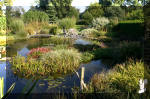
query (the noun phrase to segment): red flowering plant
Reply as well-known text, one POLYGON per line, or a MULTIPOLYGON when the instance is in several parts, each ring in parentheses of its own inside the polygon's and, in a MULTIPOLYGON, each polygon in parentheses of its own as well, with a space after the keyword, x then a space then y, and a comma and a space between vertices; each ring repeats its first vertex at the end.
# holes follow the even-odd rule
POLYGON ((40 57, 41 55, 50 51, 50 48, 46 48, 43 47, 39 48, 34 48, 31 50, 30 51, 27 55, 29 59, 30 58, 35 58, 36 59, 40 57))

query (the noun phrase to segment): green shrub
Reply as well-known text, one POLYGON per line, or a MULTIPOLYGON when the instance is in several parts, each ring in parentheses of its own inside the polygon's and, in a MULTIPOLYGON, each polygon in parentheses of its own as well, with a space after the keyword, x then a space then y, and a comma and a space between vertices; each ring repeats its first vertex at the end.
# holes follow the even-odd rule
POLYGON ((62 29, 69 29, 75 27, 76 23, 76 19, 74 18, 64 18, 58 21, 58 26, 62 29))
POLYGON ((49 29, 42 29, 40 32, 40 34, 49 34, 49 29))
POLYGON ((23 16, 23 19, 25 23, 36 22, 49 22, 49 18, 47 14, 45 12, 39 11, 30 11, 26 12, 23 16))
POLYGON ((143 20, 144 18, 144 13, 142 8, 136 10, 134 10, 129 13, 128 12, 127 18, 131 20, 138 20, 136 19, 143 20))
POLYGON ((122 40, 138 40, 144 37, 144 27, 142 22, 144 21, 136 20, 130 20, 128 21, 121 21, 118 25, 114 26, 114 28, 112 30, 115 34, 116 32, 115 36, 120 38, 122 40))
POLYGON ((140 61, 133 62, 135 61, 132 60, 127 61, 125 64, 116 65, 114 69, 109 71, 109 72, 106 73, 96 74, 92 77, 91 82, 88 87, 90 88, 88 89, 92 91, 90 92, 128 92, 137 93, 139 90, 139 80, 144 78, 144 63, 140 61))
POLYGON ((53 24, 49 26, 49 34, 51 34, 56 35, 58 32, 58 28, 57 24, 53 24))
POLYGON ((10 26, 10 30, 11 28, 12 33, 16 34, 16 32, 24 31, 24 22, 22 20, 18 19, 14 19, 11 23, 10 26))
POLYGON ((141 45, 140 46, 140 42, 123 42, 119 45, 120 49, 120 59, 132 58, 136 58, 141 59, 143 55, 142 50, 143 49, 141 45))
POLYGON ((76 50, 68 49, 63 49, 59 50, 56 50, 52 52, 49 52, 45 54, 44 53, 42 59, 41 57, 43 64, 44 62, 44 66, 49 67, 47 68, 51 69, 52 74, 53 73, 57 73, 55 72, 60 73, 64 73, 64 74, 69 72, 73 72, 75 68, 76 69, 77 69, 80 63, 81 57, 80 52, 79 54, 76 50))
POLYGON ((4 30, 6 33, 6 18, 4 17, 0 17, 0 33, 3 33, 4 30))
POLYGON ((81 31, 81 35, 83 35, 85 37, 93 37, 93 38, 101 35, 99 33, 96 29, 90 28, 87 29, 85 29, 81 31))
POLYGON ((105 29, 106 30, 105 26, 108 24, 109 24, 109 19, 104 17, 98 17, 100 18, 93 19, 92 23, 92 27, 93 27, 98 30, 104 30, 105 29))

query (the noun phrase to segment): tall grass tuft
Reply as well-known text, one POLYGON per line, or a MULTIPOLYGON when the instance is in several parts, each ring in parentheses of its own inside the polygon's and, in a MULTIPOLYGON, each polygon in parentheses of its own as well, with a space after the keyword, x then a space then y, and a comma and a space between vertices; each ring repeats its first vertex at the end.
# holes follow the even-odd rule
POLYGON ((68 72, 73 72, 75 68, 76 69, 77 69, 80 63, 81 57, 80 53, 78 51, 71 49, 60 49, 62 50, 58 50, 51 52, 49 52, 45 54, 43 54, 42 60, 45 66, 49 67, 50 69, 51 67, 51 71, 55 73, 55 72, 60 73, 64 73, 64 74, 68 72))
POLYGON ((95 74, 92 78, 90 83, 88 87, 89 87, 89 91, 94 92, 94 91, 99 92, 128 92, 137 93, 139 89, 139 80, 144 78, 144 63, 141 61, 137 61, 129 60, 123 64, 116 65, 113 69, 108 72, 106 72, 99 74, 95 74))
POLYGON ((27 59, 24 57, 18 56, 14 58, 13 57, 12 64, 12 69, 16 75, 17 74, 20 77, 31 78, 34 74, 35 79, 42 78, 40 77, 45 77, 49 75, 52 75, 57 73, 64 74, 69 73, 74 71, 74 69, 77 69, 81 61, 81 57, 80 53, 76 50, 70 49, 58 49, 60 50, 51 51, 43 54, 39 59, 31 58, 27 58, 27 59))

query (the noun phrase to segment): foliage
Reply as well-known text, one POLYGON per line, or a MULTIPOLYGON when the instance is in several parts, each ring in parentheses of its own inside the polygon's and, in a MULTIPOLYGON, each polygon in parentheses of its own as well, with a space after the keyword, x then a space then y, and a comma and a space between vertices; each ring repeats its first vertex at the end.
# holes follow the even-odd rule
POLYGON ((31 58, 39 58, 41 55, 50 51, 50 48, 44 48, 40 47, 42 48, 34 48, 31 50, 29 50, 31 51, 27 54, 28 58, 30 57, 31 58))
POLYGON ((115 32, 116 32, 116 36, 123 40, 138 40, 142 38, 143 36, 144 38, 144 27, 142 22, 144 21, 138 20, 129 20, 127 21, 122 21, 117 25, 113 27, 112 31, 115 32))
POLYGON ((38 33, 41 34, 49 34, 49 29, 40 29, 42 30, 38 33))
POLYGON ((93 19, 92 23, 92 27, 93 27, 98 30, 103 30, 106 25, 109 24, 109 19, 108 19, 104 17, 98 17, 100 18, 93 19))
POLYGON ((26 12, 23 16, 23 19, 25 23, 36 22, 48 22, 49 18, 47 14, 45 12, 39 11, 30 11, 26 12))
POLYGON ((14 19, 14 21, 13 19, 9 26, 9 28, 11 31, 11 33, 15 34, 20 37, 26 37, 27 33, 26 34, 25 29, 24 22, 22 20, 18 19, 14 19))
POLYGON ((49 5, 53 5, 55 9, 56 15, 59 19, 63 18, 68 16, 68 12, 72 11, 71 10, 71 4, 72 0, 63 0, 65 1, 59 0, 52 0, 50 3, 49 0, 43 0, 45 1, 41 0, 40 1, 40 5, 39 3, 40 7, 40 10, 41 8, 44 12, 46 10, 49 5))
POLYGON ((125 62, 125 64, 116 65, 113 70, 110 70, 110 71, 106 73, 96 74, 92 77, 91 82, 89 85, 90 91, 91 89, 93 93, 94 89, 96 92, 128 92, 137 93, 137 92, 139 89, 139 80, 143 78, 144 78, 144 63, 140 61, 133 62, 135 61, 131 60, 128 60, 130 61, 125 62))
POLYGON ((73 72, 75 68, 76 70, 79 65, 80 61, 81 58, 79 57, 81 56, 80 53, 79 54, 76 50, 68 49, 60 49, 62 50, 58 50, 44 54, 42 58, 42 60, 46 67, 47 66, 51 68, 51 72, 64 73, 64 74, 68 72, 73 72))
POLYGON ((42 55, 40 59, 35 59, 29 58, 25 59, 25 57, 18 56, 13 58, 12 64, 12 68, 13 72, 19 76, 27 78, 30 78, 34 76, 35 79, 42 78, 40 77, 48 76, 54 74, 64 74, 75 71, 73 70, 76 69, 77 69, 80 63, 81 57, 80 53, 78 53, 78 51, 71 49, 61 49, 59 50, 51 51, 42 55))
POLYGON ((53 37, 52 37, 49 39, 52 44, 57 44, 55 45, 63 44, 66 45, 64 44, 71 45, 74 43, 74 40, 71 38, 59 37, 55 36, 53 37))
POLYGON ((5 34, 6 30, 6 18, 4 17, 0 17, 0 34, 1 32, 3 35, 3 31, 5 34))
POLYGON ((81 16, 84 24, 86 25, 90 25, 93 19, 93 18, 92 14, 87 11, 86 11, 81 15, 83 16, 81 16))
POLYGON ((85 37, 95 37, 99 36, 99 33, 96 29, 90 28, 86 29, 85 29, 81 31, 81 35, 83 35, 85 37))
POLYGON ((144 14, 142 9, 138 9, 136 10, 132 10, 132 12, 128 13, 127 18, 131 20, 143 20, 144 18, 144 14))
POLYGON ((49 23, 54 22, 57 20, 56 14, 55 7, 50 3, 46 10, 46 12, 49 17, 49 23))
POLYGON ((96 18, 104 16, 104 12, 102 6, 98 3, 94 3, 92 4, 86 8, 86 12, 87 11, 94 17, 92 18, 96 18))
POLYGON ((1 47, 2 45, 6 45, 6 36, 0 36, 0 43, 1 47))
POLYGON ((104 11, 105 17, 118 17, 120 19, 125 17, 125 13, 124 9, 120 8, 122 7, 116 6, 118 7, 112 6, 106 6, 105 8, 104 6, 104 11))
POLYGON ((75 27, 76 21, 76 19, 74 18, 63 18, 63 19, 58 21, 58 24, 61 29, 69 29, 75 27))
POLYGON ((78 9, 76 9, 76 8, 71 6, 70 10, 67 15, 67 17, 73 18, 71 17, 74 17, 78 22, 79 17, 79 13, 80 14, 78 9))
POLYGON ((94 59, 111 59, 113 61, 119 63, 117 62, 122 62, 126 60, 127 58, 140 59, 142 58, 142 48, 139 42, 123 42, 119 44, 119 47, 118 45, 117 43, 117 45, 118 47, 113 48, 105 48, 97 49, 93 51, 94 57, 94 59))
POLYGON ((58 25, 56 24, 53 24, 49 25, 49 34, 53 34, 54 35, 58 34, 58 25))
POLYGON ((89 52, 85 52, 83 53, 82 54, 82 62, 85 62, 83 63, 91 61, 94 57, 95 56, 91 53, 89 52))

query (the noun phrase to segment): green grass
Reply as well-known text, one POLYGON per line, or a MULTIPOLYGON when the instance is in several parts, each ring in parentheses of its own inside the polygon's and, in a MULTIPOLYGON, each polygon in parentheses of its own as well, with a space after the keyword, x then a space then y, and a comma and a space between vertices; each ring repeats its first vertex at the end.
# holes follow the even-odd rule
POLYGON ((66 45, 64 44, 71 45, 74 43, 74 40, 71 38, 60 37, 54 36, 55 37, 51 37, 49 40, 51 44, 54 44, 59 45, 63 44, 66 45))
POLYGON ((79 67, 81 60, 81 55, 77 50, 71 49, 58 49, 60 50, 51 51, 42 55, 40 59, 35 59, 29 58, 25 59, 25 57, 18 56, 13 58, 12 65, 12 69, 17 76, 22 77, 29 78, 33 76, 34 74, 34 78, 39 79, 37 78, 45 77, 49 75, 58 74, 64 74, 72 72, 79 67))
POLYGON ((137 93, 139 89, 139 79, 143 79, 144 77, 144 63, 141 61, 136 61, 136 62, 132 60, 130 60, 124 63, 125 64, 120 64, 116 65, 113 69, 108 72, 104 72, 99 74, 95 74, 92 78, 91 81, 88 86, 90 92, 128 92, 137 93))

